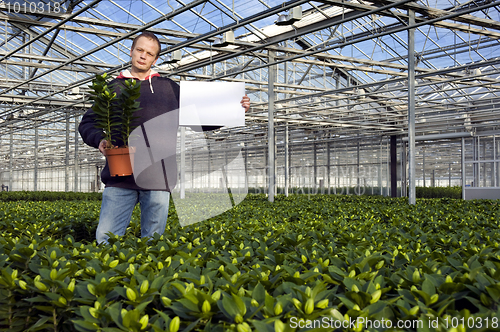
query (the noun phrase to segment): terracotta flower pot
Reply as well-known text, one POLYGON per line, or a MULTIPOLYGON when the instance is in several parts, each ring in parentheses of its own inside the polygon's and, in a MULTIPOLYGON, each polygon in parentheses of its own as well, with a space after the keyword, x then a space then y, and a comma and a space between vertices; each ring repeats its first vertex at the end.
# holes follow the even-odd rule
POLYGON ((106 156, 111 176, 126 176, 133 174, 132 164, 133 166, 135 149, 134 147, 119 147, 121 148, 105 149, 103 154, 106 156))

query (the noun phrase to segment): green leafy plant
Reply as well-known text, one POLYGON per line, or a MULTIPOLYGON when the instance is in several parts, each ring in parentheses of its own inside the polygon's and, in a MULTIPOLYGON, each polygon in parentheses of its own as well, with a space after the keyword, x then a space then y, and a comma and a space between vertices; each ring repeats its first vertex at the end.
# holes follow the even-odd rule
POLYGON ((121 139, 126 145, 132 132, 137 126, 133 126, 133 121, 139 117, 133 116, 136 111, 140 110, 140 103, 136 101, 140 96, 140 81, 131 79, 129 80, 125 80, 125 86, 121 86, 121 93, 118 98, 118 108, 122 111, 118 113, 119 118, 121 121, 121 139))
POLYGON ((101 203, 97 200, 19 201, 0 201, 0 329, 8 331, 238 331, 307 331, 311 328, 297 328, 315 320, 336 324, 336 331, 497 331, 500 326, 500 200, 418 199, 416 205, 409 205, 406 198, 335 195, 295 195, 288 197, 277 195, 273 204, 263 195, 249 195, 243 202, 230 211, 206 221, 180 228, 172 204, 165 233, 147 240, 140 238, 140 210, 134 210, 131 224, 124 236, 111 236, 109 245, 97 245, 94 239, 77 240, 71 226, 86 223, 95 231, 101 203), (371 328, 366 324, 351 326, 349 321, 391 321, 393 328, 371 328), (397 321, 422 321, 423 327, 395 329, 397 321))
POLYGON ((455 186, 453 187, 416 187, 416 197, 419 198, 455 198, 459 199, 462 198, 462 186, 455 186))
POLYGON ((102 193, 96 192, 89 193, 77 192, 60 192, 38 191, 12 191, 10 192, 4 191, 0 193, 0 201, 55 201, 59 200, 70 201, 88 201, 95 200, 100 201, 102 198, 102 193))
POLYGON ((118 136, 126 147, 131 133, 135 128, 133 121, 138 118, 133 114, 140 109, 140 103, 136 101, 140 95, 140 82, 133 79, 125 80, 125 84, 121 86, 119 96, 115 91, 115 86, 109 84, 107 74, 97 75, 92 81, 91 90, 91 98, 94 102, 92 107, 95 117, 95 127, 104 131, 104 138, 108 143, 108 149, 112 147, 118 136))
POLYGON ((94 102, 92 108, 95 118, 96 128, 102 129, 104 133, 104 139, 108 142, 112 142, 112 132, 118 128, 119 124, 116 120, 113 104, 116 100, 116 94, 113 90, 113 88, 109 86, 106 72, 102 75, 96 75, 92 82, 91 89, 91 98, 94 102))

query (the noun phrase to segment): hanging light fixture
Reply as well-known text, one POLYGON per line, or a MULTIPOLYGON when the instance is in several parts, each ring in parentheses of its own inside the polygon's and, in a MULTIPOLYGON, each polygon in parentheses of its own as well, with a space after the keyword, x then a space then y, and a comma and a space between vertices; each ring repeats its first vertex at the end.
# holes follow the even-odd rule
POLYGON ((360 99, 364 99, 365 97, 365 90, 361 88, 357 88, 356 90, 357 98, 360 99))
POLYGON ((182 51, 180 50, 175 50, 166 56, 165 64, 166 63, 174 63, 179 62, 182 58, 182 51))
POLYGON ((298 21, 302 19, 302 9, 300 5, 289 10, 288 14, 283 14, 279 15, 278 19, 275 23, 275 24, 280 26, 291 25, 298 21))
POLYGON ((224 47, 229 45, 230 44, 234 43, 235 38, 234 37, 234 32, 230 30, 230 31, 225 32, 221 37, 217 37, 215 38, 213 43, 212 46, 217 47, 224 47))
POLYGON ((280 14, 277 21, 274 23, 277 25, 286 25, 288 24, 287 19, 287 14, 280 14))
POLYGON ((478 68, 472 69, 467 68, 465 71, 466 75, 473 76, 480 76, 482 73, 481 69, 478 68))
POLYGON ((80 87, 74 87, 67 93, 70 95, 76 95, 80 94, 80 87))

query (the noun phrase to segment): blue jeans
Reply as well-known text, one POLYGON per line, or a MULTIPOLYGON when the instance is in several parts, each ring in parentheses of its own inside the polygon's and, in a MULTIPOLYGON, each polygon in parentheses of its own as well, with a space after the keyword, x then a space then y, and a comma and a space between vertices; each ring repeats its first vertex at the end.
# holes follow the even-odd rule
POLYGON ((127 228, 130 223, 132 213, 136 204, 140 202, 141 214, 141 237, 152 237, 154 233, 163 234, 165 230, 168 214, 170 193, 165 191, 155 191, 126 189, 114 187, 106 187, 103 192, 99 223, 96 232, 96 238, 98 243, 108 242, 108 232, 121 236, 125 234, 127 228))

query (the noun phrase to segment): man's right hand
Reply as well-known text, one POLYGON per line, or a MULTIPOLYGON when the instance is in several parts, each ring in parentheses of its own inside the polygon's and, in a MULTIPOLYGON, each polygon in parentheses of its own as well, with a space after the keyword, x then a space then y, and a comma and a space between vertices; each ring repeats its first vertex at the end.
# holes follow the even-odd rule
POLYGON ((107 147, 108 149, 108 142, 105 140, 101 140, 101 141, 98 148, 99 148, 99 150, 103 155, 104 153, 104 151, 107 147))

